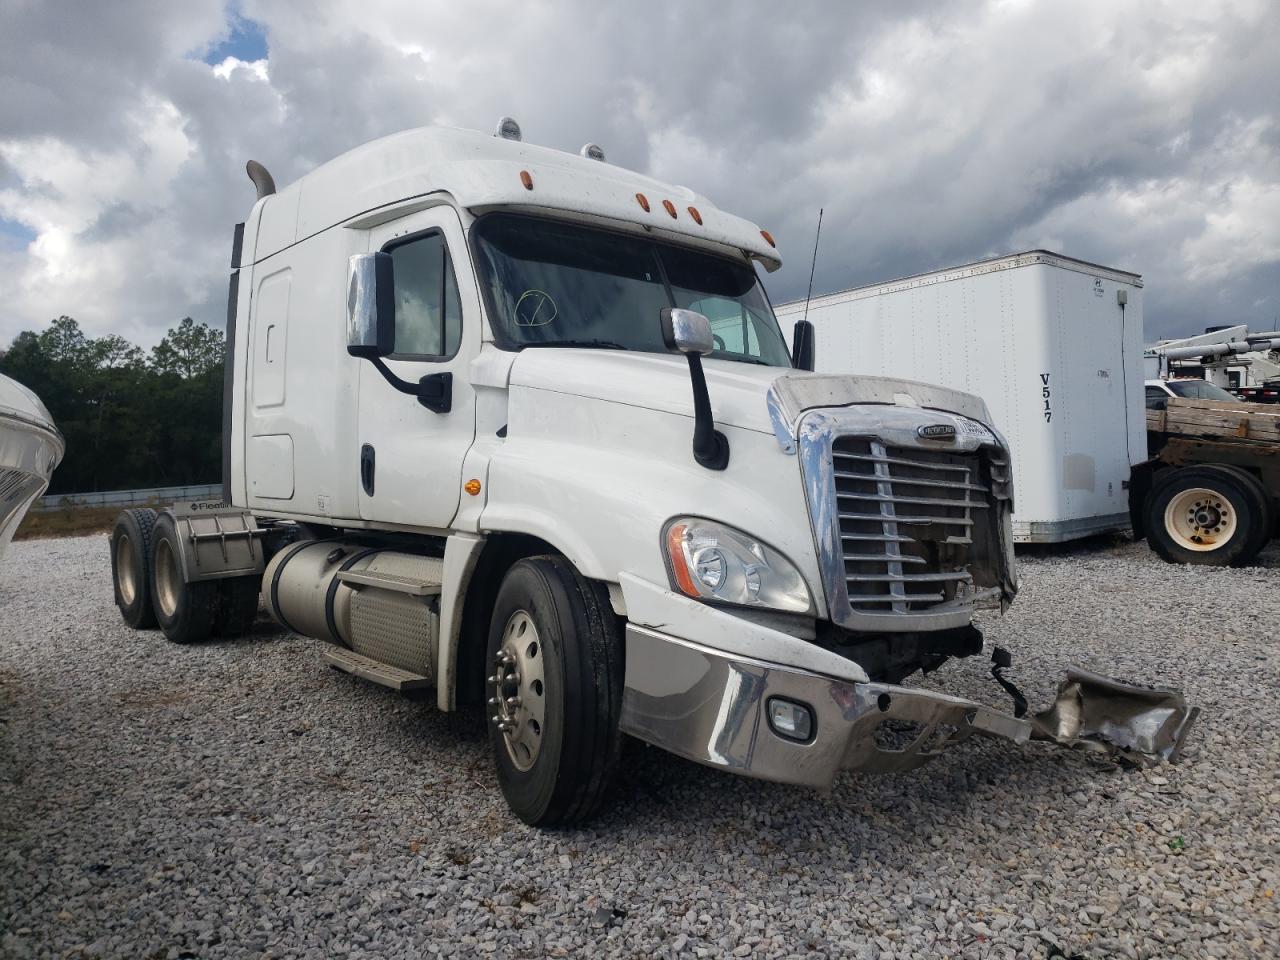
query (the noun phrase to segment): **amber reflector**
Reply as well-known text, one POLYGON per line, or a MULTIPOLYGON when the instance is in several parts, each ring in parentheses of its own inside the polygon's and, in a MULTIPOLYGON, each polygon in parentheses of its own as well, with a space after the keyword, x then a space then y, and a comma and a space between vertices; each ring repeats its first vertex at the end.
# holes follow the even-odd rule
POLYGON ((481 483, 476 479, 469 479, 464 485, 464 490, 468 495, 475 496, 479 494, 481 490, 481 483))
POLYGON ((703 221, 699 212, 695 207, 691 206, 687 208, 690 215, 697 225, 702 225, 703 221))
POLYGON ((771 234, 767 230, 762 230, 761 235, 771 247, 775 247, 776 249, 776 244, 771 234))
POLYGON ((669 200, 663 200, 663 206, 672 218, 677 218, 677 212, 673 203, 669 200))
POLYGON ((650 212, 650 206, 646 197, 642 193, 638 193, 635 195, 637 201, 645 212, 650 212))
POLYGON ((533 183, 531 175, 527 170, 522 170, 520 173, 520 179, 522 183, 527 190, 533 190, 533 183))

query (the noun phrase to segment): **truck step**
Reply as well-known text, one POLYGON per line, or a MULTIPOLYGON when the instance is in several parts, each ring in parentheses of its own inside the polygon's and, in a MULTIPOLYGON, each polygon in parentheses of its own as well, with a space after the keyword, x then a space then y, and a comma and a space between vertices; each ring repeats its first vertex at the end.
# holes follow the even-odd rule
POLYGON ((441 583, 403 575, 365 570, 349 570, 337 573, 337 578, 340 582, 356 586, 367 586, 415 596, 429 596, 441 594, 441 583))
POLYGON ((330 665, 359 677, 398 691, 407 691, 433 687, 432 681, 427 677, 388 665, 341 647, 325 643, 322 656, 330 665))

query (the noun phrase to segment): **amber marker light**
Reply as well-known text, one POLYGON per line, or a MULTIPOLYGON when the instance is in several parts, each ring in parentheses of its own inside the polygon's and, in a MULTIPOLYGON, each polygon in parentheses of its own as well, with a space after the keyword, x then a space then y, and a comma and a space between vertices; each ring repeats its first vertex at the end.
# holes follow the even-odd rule
POLYGON ((672 218, 677 218, 677 212, 673 203, 669 200, 663 199, 663 206, 672 218))
POLYGON ((775 240, 769 232, 765 230, 760 230, 761 235, 770 246, 776 248, 775 240))
POLYGON ((692 597, 701 596, 693 580, 684 557, 684 536, 688 526, 683 523, 678 523, 671 526, 667 533, 667 547, 673 573, 678 585, 682 592, 692 597))
POLYGON ((524 187, 528 190, 533 190, 533 181, 530 173, 526 170, 522 170, 520 173, 520 179, 524 187))
POLYGON ((464 485, 464 489, 467 494, 473 496, 477 496, 481 490, 481 482, 477 479, 469 479, 464 485))
POLYGON ((702 218, 698 210, 694 206, 689 206, 687 209, 689 214, 696 224, 701 225, 703 224, 702 218))
POLYGON ((641 193, 637 193, 635 196, 638 203, 645 212, 650 212, 650 205, 645 195, 641 193))

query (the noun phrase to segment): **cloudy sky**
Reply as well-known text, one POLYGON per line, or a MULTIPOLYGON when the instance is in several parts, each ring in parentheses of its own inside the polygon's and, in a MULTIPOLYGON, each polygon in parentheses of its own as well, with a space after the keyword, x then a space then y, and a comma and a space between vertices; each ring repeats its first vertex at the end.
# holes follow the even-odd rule
POLYGON ((72 314, 93 334, 118 332, 148 347, 182 316, 223 324, 230 237, 254 198, 243 162, 256 157, 283 183, 356 144, 407 127, 438 123, 488 130, 503 113, 517 117, 529 141, 575 151, 587 139, 603 144, 611 161, 692 187, 774 232, 788 263, 766 281, 776 303, 804 295, 818 207, 826 210, 814 292, 824 292, 1040 246, 1144 274, 1147 338, 1196 332, 1209 323, 1248 322, 1255 330, 1280 327, 1280 6, 1271 0, 1156 2, 992 0, 858 4, 538 2, 395 0, 112 0, 0 0, 0 344, 61 314, 72 314))

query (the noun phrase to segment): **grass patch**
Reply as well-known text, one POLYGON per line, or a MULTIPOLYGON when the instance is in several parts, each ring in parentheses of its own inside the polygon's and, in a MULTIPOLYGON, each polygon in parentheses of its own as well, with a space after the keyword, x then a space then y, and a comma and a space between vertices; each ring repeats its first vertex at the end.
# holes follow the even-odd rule
POLYGON ((119 506, 104 507, 69 507, 47 512, 29 512, 16 531, 14 540, 22 540, 74 536, 110 532, 116 517, 124 508, 119 506))

